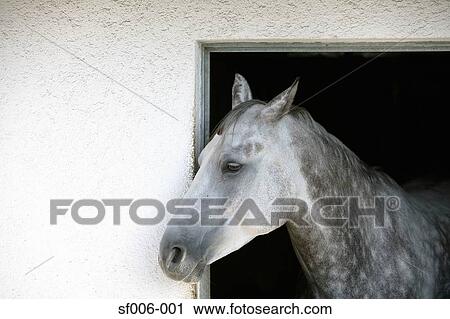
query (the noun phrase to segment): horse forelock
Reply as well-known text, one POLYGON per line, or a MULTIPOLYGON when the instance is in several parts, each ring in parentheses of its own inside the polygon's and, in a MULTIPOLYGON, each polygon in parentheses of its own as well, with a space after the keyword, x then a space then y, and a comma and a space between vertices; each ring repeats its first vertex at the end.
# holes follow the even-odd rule
POLYGON ((259 100, 253 99, 248 101, 243 102, 233 108, 216 126, 211 135, 211 139, 216 135, 222 135, 222 133, 236 123, 241 116, 254 105, 265 105, 267 103, 259 100))

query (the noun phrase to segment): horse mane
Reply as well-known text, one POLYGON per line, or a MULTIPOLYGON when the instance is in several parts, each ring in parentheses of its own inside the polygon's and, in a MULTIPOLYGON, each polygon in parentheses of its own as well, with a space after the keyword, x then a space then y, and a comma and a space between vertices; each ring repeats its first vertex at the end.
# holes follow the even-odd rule
MULTIPOLYGON (((387 174, 378 167, 373 167, 368 165, 336 137, 328 132, 323 126, 316 122, 307 110, 302 107, 295 107, 288 113, 301 123, 301 127, 310 133, 311 140, 309 142, 311 150, 329 157, 327 163, 322 163, 321 170, 326 174, 337 177, 330 180, 330 185, 339 185, 338 190, 351 195, 355 188, 359 190, 361 195, 373 195, 374 187, 380 190, 401 190, 401 187, 387 174), (357 182, 357 185, 352 184, 357 182)), ((333 187, 319 187, 312 195, 313 199, 321 196, 338 195, 325 193, 324 190, 328 191, 333 187)), ((316 161, 310 158, 312 153, 302 157, 302 161, 309 162, 316 161)), ((317 172, 313 172, 313 181, 318 179, 317 172)), ((304 175, 308 175, 308 169, 303 169, 304 175)))
MULTIPOLYGON (((377 168, 369 166, 337 138, 328 132, 324 127, 314 120, 310 113, 303 107, 293 106, 285 116, 291 116, 298 122, 300 127, 310 133, 311 140, 309 142, 312 151, 307 156, 313 156, 313 152, 331 155, 334 160, 329 163, 322 163, 321 171, 330 173, 334 170, 340 169, 335 165, 339 163, 340 168, 348 171, 348 178, 357 174, 359 178, 359 185, 358 186, 363 193, 367 194, 371 193, 371 188, 375 185, 382 186, 382 188, 399 188, 398 184, 389 176, 377 168)), ((211 135, 211 139, 216 134, 220 135, 229 128, 235 125, 240 117, 250 108, 255 105, 268 105, 264 101, 254 99, 241 103, 233 108, 217 125, 211 135)), ((303 166, 308 166, 308 162, 313 162, 316 160, 302 157, 303 166)), ((318 188, 313 197, 323 196, 322 192, 318 188)), ((342 181, 334 180, 335 185, 342 184, 342 181)), ((321 187, 322 190, 329 189, 328 187, 321 187)), ((312 179, 317 180, 319 176, 316 176, 312 179)))

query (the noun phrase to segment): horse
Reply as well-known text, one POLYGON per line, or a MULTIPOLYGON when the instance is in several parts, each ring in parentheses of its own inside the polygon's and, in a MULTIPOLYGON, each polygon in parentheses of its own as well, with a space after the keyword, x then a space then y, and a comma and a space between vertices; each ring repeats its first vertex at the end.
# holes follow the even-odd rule
POLYGON ((308 288, 314 298, 441 298, 450 296, 449 250, 450 246, 450 188, 448 183, 417 184, 402 187, 381 170, 368 166, 340 141, 318 124, 306 110, 293 104, 298 85, 298 79, 287 89, 268 102, 253 99, 249 84, 243 76, 236 73, 232 90, 232 109, 219 124, 212 137, 198 158, 199 169, 184 198, 210 200, 204 206, 200 200, 192 200, 193 206, 185 208, 200 212, 200 222, 187 226, 167 226, 161 241, 158 260, 163 271, 172 280, 194 283, 200 280, 206 266, 240 248, 257 236, 266 234, 285 224, 300 265, 306 276, 308 288), (290 203, 305 203, 290 207, 292 211, 277 223, 263 222, 274 218, 273 199, 293 199, 290 203), (231 225, 231 221, 247 198, 257 206, 255 218, 231 225), (378 198, 395 198, 398 207, 392 210, 387 209, 387 205, 374 205, 378 198), (340 205, 316 206, 321 199, 339 200, 340 205), (319 222, 314 216, 322 216, 321 220, 344 221, 336 224, 319 222), (357 198, 359 204, 348 204, 351 198, 357 198), (321 207, 318 214, 313 214, 313 207, 321 207), (298 208, 307 206, 307 215, 298 208), (223 208, 214 210, 217 205, 223 208))

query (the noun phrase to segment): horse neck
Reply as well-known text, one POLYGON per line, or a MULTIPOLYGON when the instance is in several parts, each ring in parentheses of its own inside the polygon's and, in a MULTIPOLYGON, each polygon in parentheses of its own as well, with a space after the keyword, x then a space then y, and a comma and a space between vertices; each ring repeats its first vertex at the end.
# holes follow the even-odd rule
MULTIPOLYGON (((317 296, 331 296, 330 290, 334 293, 340 289, 339 285, 345 286, 345 282, 357 273, 366 277, 365 269, 370 269, 371 257, 370 251, 382 250, 391 244, 383 238, 379 239, 380 234, 373 224, 373 219, 369 221, 356 231, 350 231, 346 226, 342 228, 330 228, 313 225, 309 227, 301 227, 288 222, 288 229, 294 249, 301 264, 317 296), (336 286, 329 287, 331 281, 336 286)), ((346 147, 334 137, 325 132, 319 132, 308 142, 302 141, 297 145, 302 145, 297 153, 297 159, 307 186, 307 191, 312 203, 320 197, 335 196, 356 196, 364 203, 371 202, 375 196, 399 196, 402 204, 408 200, 403 191, 397 184, 386 175, 369 167, 362 162, 346 147)), ((395 237, 395 222, 381 235, 395 237)), ((303 137, 307 136, 308 132, 297 132, 295 136, 303 137)), ((394 240, 393 245, 399 243, 394 240)), ((391 222, 388 217, 387 223, 391 222)), ((333 295, 339 296, 339 293, 333 295)))
POLYGON ((299 128, 293 135, 292 139, 297 147, 295 154, 301 173, 306 181, 308 194, 312 200, 326 196, 357 196, 364 200, 376 196, 381 196, 387 194, 401 196, 405 194, 400 186, 386 174, 370 167, 360 160, 356 155, 334 136, 325 131, 318 123, 312 122, 308 128, 299 128))

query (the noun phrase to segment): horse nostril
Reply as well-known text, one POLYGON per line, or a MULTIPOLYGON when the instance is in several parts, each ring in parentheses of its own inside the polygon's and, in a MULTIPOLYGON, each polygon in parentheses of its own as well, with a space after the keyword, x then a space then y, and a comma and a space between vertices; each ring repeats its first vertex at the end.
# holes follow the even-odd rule
POLYGON ((180 247, 176 246, 175 246, 173 247, 172 247, 168 260, 170 264, 175 265, 179 264, 183 259, 185 252, 185 250, 180 247))

